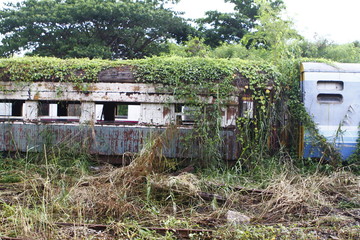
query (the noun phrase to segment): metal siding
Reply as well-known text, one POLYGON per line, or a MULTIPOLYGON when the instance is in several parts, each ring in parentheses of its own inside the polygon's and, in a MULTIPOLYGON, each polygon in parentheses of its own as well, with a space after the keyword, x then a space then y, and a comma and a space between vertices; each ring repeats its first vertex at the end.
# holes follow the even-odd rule
MULTIPOLYGON (((320 133, 330 142, 335 143, 344 159, 348 158, 355 149, 356 141, 358 137, 358 127, 360 120, 360 95, 358 91, 360 88, 360 64, 337 64, 337 70, 330 71, 330 67, 324 66, 324 64, 304 64, 304 81, 302 82, 303 92, 303 99, 306 110, 312 117, 318 128, 320 133), (317 82, 323 80, 330 81, 343 81, 345 87, 341 90, 329 90, 317 88, 317 82), (319 103, 316 97, 320 94, 340 94, 344 97, 341 103, 319 103)), ((305 136, 304 157, 321 157, 321 152, 316 146, 312 146, 309 135, 305 130, 305 136)))
MULTIPOLYGON (((104 125, 94 126, 90 126, 75 124, 71 124, 53 123, 49 124, 17 123, 8 123, 4 122, 0 124, 0 151, 42 151, 44 144, 48 145, 59 146, 79 147, 86 148, 91 154, 110 155, 120 155, 128 152, 135 153, 140 151, 144 144, 153 137, 165 133, 166 127, 124 126, 108 126, 104 125)), ((198 157, 200 147, 196 141, 189 142, 187 139, 192 133, 192 128, 182 128, 174 130, 164 138, 164 156, 171 158, 194 158, 198 157)), ((233 160, 237 159, 238 148, 236 142, 235 130, 229 130, 225 129, 220 133, 223 140, 222 145, 220 149, 224 159, 229 160, 233 160)))

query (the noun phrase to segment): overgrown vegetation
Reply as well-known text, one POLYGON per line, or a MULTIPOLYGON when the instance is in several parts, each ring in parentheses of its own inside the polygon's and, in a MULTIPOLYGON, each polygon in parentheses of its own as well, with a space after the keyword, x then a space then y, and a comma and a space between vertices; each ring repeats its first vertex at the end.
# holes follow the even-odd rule
MULTIPOLYGON (((87 91, 88 85, 98 80, 98 72, 108 68, 131 68, 138 82, 163 83, 160 91, 172 93, 194 109, 195 120, 194 135, 203 146, 201 156, 193 162, 197 166, 182 169, 177 161, 164 158, 162 151, 171 136, 171 128, 164 135, 156 136, 148 141, 141 152, 133 158, 130 165, 120 168, 96 162, 96 158, 78 150, 82 147, 56 146, 44 145, 42 153, 5 154, 0 159, 0 236, 23 237, 37 239, 177 239, 177 235, 171 231, 160 234, 151 227, 207 229, 213 232, 191 234, 190 239, 203 239, 207 237, 217 239, 359 239, 360 179, 358 175, 359 163, 359 146, 345 168, 334 146, 326 142, 305 110, 300 100, 299 77, 299 66, 302 61, 339 62, 359 62, 359 43, 337 45, 322 39, 313 43, 305 41, 294 31, 290 22, 279 19, 280 1, 259 1, 244 10, 249 14, 242 19, 235 19, 234 26, 240 21, 249 21, 249 28, 240 30, 228 39, 220 39, 216 35, 213 42, 206 34, 191 38, 183 44, 167 44, 171 52, 160 50, 156 53, 142 52, 126 55, 132 57, 162 53, 163 57, 124 61, 108 61, 96 59, 61 59, 33 57, 0 59, 0 79, 17 83, 48 80, 74 83, 80 91, 87 91), (220 160, 218 147, 221 143, 219 121, 222 109, 233 93, 250 96, 256 103, 257 110, 252 118, 245 115, 237 119, 237 140, 242 146, 240 157, 236 163, 230 166, 220 160), (310 131, 314 142, 323 149, 324 155, 321 161, 297 158, 296 149, 300 123, 310 131), (250 222, 237 224, 226 218, 229 210, 249 216, 250 222), (87 224, 107 224, 106 231, 95 230, 92 226, 62 226, 61 222, 87 224), (214 98, 212 107, 202 101, 198 94, 205 94, 214 98), (280 141, 284 135, 288 141, 280 141), (270 143, 269 136, 275 136, 270 143), (331 160, 324 163, 323 159, 331 160)), ((111 51, 102 47, 98 42, 88 42, 83 46, 72 46, 76 56, 111 58, 111 51)), ((242 13, 225 15, 210 11, 202 23, 220 19, 231 20, 242 13)), ((37 49, 42 55, 51 56, 56 54, 37 49)), ((216 31, 219 26, 203 31, 209 33, 216 31)), ((240 5, 252 1, 230 1, 240 5)), ((161 5, 164 1, 154 1, 161 5)), ((232 30, 221 28, 225 32, 232 30)))
POLYGON ((91 158, 82 154, 69 156, 72 149, 47 148, 42 154, 28 154, 14 158, 5 157, 1 158, 1 196, 0 231, 2 236, 10 236, 45 239, 177 239, 177 235, 170 231, 162 234, 155 232, 152 227, 163 227, 167 229, 212 229, 212 233, 199 233, 191 235, 190 239, 203 239, 210 234, 210 238, 243 239, 316 239, 336 236, 342 239, 354 239, 359 238, 357 208, 360 204, 359 177, 343 170, 327 175, 320 174, 315 170, 303 175, 300 168, 295 168, 287 158, 280 164, 275 158, 262 175, 259 170, 253 171, 257 175, 241 174, 238 169, 206 170, 199 170, 195 173, 169 171, 174 164, 162 155, 162 148, 170 135, 166 135, 155 136, 133 160, 129 166, 117 168, 110 165, 91 162, 91 158), (240 212, 249 216, 251 225, 234 225, 226 217, 229 210, 240 212), (63 226, 63 222, 68 223, 107 224, 106 231, 100 231, 91 226, 63 226), (9 181, 8 174, 17 176, 9 181), (212 194, 210 198, 203 192, 212 194))

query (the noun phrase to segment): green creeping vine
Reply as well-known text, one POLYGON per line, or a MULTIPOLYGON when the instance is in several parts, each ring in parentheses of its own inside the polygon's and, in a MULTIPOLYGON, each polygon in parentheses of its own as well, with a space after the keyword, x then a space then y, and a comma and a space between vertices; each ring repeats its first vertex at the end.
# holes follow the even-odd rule
MULTIPOLYGON (((81 91, 86 91, 88 82, 97 82, 99 72, 104 69, 115 66, 115 62, 100 60, 78 59, 70 59, 64 60, 55 58, 37 57, 25 57, 23 58, 14 58, 0 59, 0 79, 2 80, 15 82, 15 84, 20 84, 25 82, 44 81, 71 82, 81 91)), ((58 89, 59 93, 63 92, 62 89, 58 89)))
MULTIPOLYGON (((89 83, 98 81, 98 74, 103 70, 111 68, 131 67, 137 82, 146 83, 161 83, 164 89, 158 89, 172 94, 178 99, 197 110, 192 112, 196 120, 194 129, 195 137, 203 146, 202 158, 206 164, 210 162, 217 163, 220 158, 218 150, 221 144, 220 130, 223 107, 231 100, 231 96, 241 97, 246 96, 254 102, 255 112, 252 119, 242 115, 237 121, 238 130, 237 138, 242 147, 241 161, 256 164, 253 159, 264 159, 269 150, 269 136, 277 130, 280 143, 280 136, 287 135, 290 140, 286 145, 290 146, 298 146, 297 135, 294 130, 298 128, 300 122, 312 133, 315 142, 320 143, 325 153, 337 160, 339 156, 335 148, 324 139, 318 132, 315 125, 301 103, 299 84, 299 66, 302 61, 309 61, 309 59, 291 59, 278 62, 275 66, 265 61, 249 61, 238 59, 226 59, 166 57, 159 57, 137 60, 118 61, 79 59, 64 59, 37 57, 16 58, 0 59, 0 80, 13 82, 20 87, 24 82, 45 81, 72 82, 81 91, 86 91, 89 83), (213 96, 213 101, 211 105, 203 101, 202 96, 213 96), (284 122, 284 116, 288 117, 288 122, 284 122), (268 86, 272 86, 272 90, 266 90, 268 86)), ((327 62, 319 59, 310 61, 327 62)), ((64 89, 58 89, 60 95, 64 89)))
MULTIPOLYGON (((277 89, 279 74, 274 66, 263 62, 246 61, 238 59, 232 59, 228 60, 220 59, 198 58, 184 58, 174 57, 170 58, 154 58, 141 61, 137 66, 136 71, 136 76, 141 82, 164 83, 167 91, 171 91, 177 97, 197 111, 191 111, 196 120, 194 138, 201 143, 202 151, 199 164, 217 166, 221 157, 218 150, 221 144, 220 130, 222 109, 228 102, 231 96, 241 97, 249 94, 258 107, 257 116, 250 120, 257 126, 262 126, 261 121, 270 119, 264 116, 269 115, 271 103, 270 98, 272 97, 269 90, 265 90, 268 85, 277 89), (215 100, 211 106, 210 106, 201 99, 202 94, 213 96, 215 100), (235 85, 241 85, 237 88, 235 85)), ((237 137, 244 150, 247 146, 252 145, 257 141, 257 145, 262 141, 260 145, 265 147, 267 140, 263 133, 268 134, 268 127, 262 129, 262 131, 257 131, 257 127, 253 128, 246 128, 242 129, 243 124, 238 124, 240 130, 237 137), (247 130, 251 132, 256 132, 257 137, 253 138, 246 138, 247 130)), ((249 155, 245 150, 243 155, 249 155)), ((240 123, 242 118, 238 118, 240 123)))
MULTIPOLYGON (((86 91, 88 83, 98 81, 98 73, 105 69, 114 67, 131 66, 137 82, 146 83, 161 83, 164 87, 163 91, 170 92, 179 100, 183 101, 185 105, 193 107, 197 111, 191 111, 195 118, 195 138, 203 147, 201 158, 207 161, 218 161, 221 157, 218 152, 221 142, 220 132, 221 118, 223 108, 228 102, 231 96, 241 96, 246 93, 238 91, 245 88, 247 92, 252 92, 252 97, 257 103, 262 112, 267 112, 266 105, 270 98, 270 94, 264 92, 265 87, 270 84, 276 87, 279 74, 274 66, 264 62, 247 61, 238 59, 232 59, 228 60, 222 59, 196 58, 166 57, 159 57, 139 60, 123 61, 115 61, 80 59, 67 59, 63 60, 54 58, 26 57, 24 58, 0 59, 0 79, 17 83, 37 81, 49 81, 72 82, 78 87, 79 91, 86 91), (203 100, 202 96, 213 96, 213 104, 210 105, 203 100), (239 81, 242 88, 235 87, 239 81)), ((258 118, 259 121, 266 118, 258 118)), ((60 95, 62 90, 58 89, 60 95)))
POLYGON ((350 165, 350 166, 355 172, 360 173, 360 124, 358 128, 359 129, 358 134, 358 138, 356 142, 356 148, 353 154, 349 156, 348 162, 350 165))

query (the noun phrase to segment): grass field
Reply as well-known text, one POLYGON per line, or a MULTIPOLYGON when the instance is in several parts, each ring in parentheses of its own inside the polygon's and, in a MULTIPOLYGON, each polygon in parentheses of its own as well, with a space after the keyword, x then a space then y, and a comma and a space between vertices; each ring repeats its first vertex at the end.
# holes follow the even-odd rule
POLYGON ((360 176, 343 169, 328 171, 320 170, 321 166, 305 171, 297 166, 288 158, 280 160, 274 156, 267 166, 260 166, 252 171, 244 171, 237 165, 215 169, 200 169, 190 166, 182 170, 177 161, 164 158, 159 150, 161 143, 159 139, 154 139, 132 161, 130 165, 121 167, 96 162, 94 157, 64 149, 48 148, 42 153, 4 155, 0 160, 0 236, 24 239, 360 239, 360 176), (197 229, 201 231, 171 231, 165 229, 197 229), (242 219, 230 219, 231 213, 242 216, 242 219))

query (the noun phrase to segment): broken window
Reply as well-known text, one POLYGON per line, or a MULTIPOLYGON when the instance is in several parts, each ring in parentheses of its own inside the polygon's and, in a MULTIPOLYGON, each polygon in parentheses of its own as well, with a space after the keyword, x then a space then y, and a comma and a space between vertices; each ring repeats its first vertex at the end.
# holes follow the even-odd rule
POLYGON ((96 119, 99 121, 111 122, 134 123, 138 123, 140 116, 140 104, 136 103, 127 103, 107 102, 109 103, 96 104, 96 119))
POLYGON ((241 111, 242 109, 241 113, 241 117, 249 118, 253 118, 254 106, 253 101, 249 100, 243 100, 242 102, 241 111))
POLYGON ((176 124, 183 125, 193 125, 195 122, 195 114, 197 110, 199 109, 193 106, 188 106, 181 104, 175 104, 175 108, 176 124))
POLYGON ((11 100, 13 101, 0 102, 0 117, 3 118, 20 119, 22 118, 23 108, 24 101, 16 100, 11 100))
POLYGON ((78 121, 80 117, 81 113, 81 106, 80 102, 66 102, 68 101, 60 102, 52 102, 40 101, 39 104, 39 109, 38 107, 39 112, 38 114, 41 120, 60 121, 78 121))

